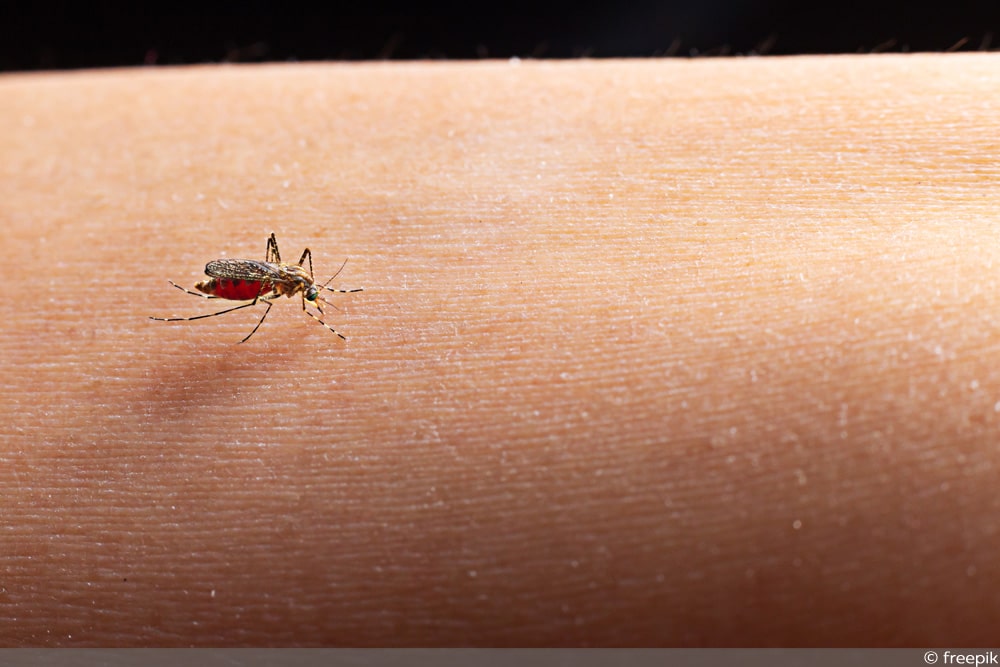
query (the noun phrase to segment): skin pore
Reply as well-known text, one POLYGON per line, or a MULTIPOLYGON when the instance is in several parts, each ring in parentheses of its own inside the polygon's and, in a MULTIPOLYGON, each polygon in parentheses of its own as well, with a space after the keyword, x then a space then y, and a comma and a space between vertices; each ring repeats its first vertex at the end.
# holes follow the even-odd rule
POLYGON ((1000 415, 1000 275, 996 55, 982 54, 703 60, 290 65, 106 71, 0 76, 0 211, 10 278, 0 306, 0 644, 7 646, 880 646, 989 646, 1000 620, 1000 505, 996 488, 1000 415), (196 300, 167 284, 195 285, 207 261, 228 257, 262 260, 271 231, 289 262, 309 246, 320 284, 350 259, 332 287, 365 291, 328 297, 324 319, 347 337, 346 343, 302 313, 299 298, 277 300, 263 326, 244 345, 264 306, 192 322, 153 322, 148 317, 190 317, 233 302, 196 300))

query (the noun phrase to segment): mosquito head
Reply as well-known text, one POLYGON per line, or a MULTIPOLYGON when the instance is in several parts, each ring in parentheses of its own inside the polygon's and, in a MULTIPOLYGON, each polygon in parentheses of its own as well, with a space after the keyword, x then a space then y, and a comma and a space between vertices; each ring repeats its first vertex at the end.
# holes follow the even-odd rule
POLYGON ((304 293, 304 297, 309 303, 315 304, 319 296, 319 289, 315 285, 311 285, 306 288, 304 293))

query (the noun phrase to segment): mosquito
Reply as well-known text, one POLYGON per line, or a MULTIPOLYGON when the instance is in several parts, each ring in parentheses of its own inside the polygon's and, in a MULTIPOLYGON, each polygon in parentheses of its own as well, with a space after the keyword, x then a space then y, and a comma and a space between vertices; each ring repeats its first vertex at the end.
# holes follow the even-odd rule
POLYGON ((265 303, 267 308, 255 327, 240 343, 248 341, 260 327, 269 312, 274 300, 282 296, 290 297, 301 294, 303 311, 343 340, 347 339, 320 318, 325 315, 321 303, 337 308, 320 296, 321 289, 337 293, 353 293, 363 291, 359 288, 349 290, 330 288, 329 283, 338 276, 346 264, 346 260, 332 277, 325 284, 317 285, 314 279, 311 253, 308 247, 304 250, 297 264, 282 263, 275 235, 273 231, 267 241, 265 261, 243 259, 220 259, 209 262, 204 269, 209 279, 196 283, 195 292, 169 280, 170 284, 188 294, 208 299, 221 299, 250 302, 213 313, 191 317, 177 318, 150 317, 158 321, 191 321, 216 316, 265 303), (307 302, 319 311, 320 317, 306 308, 307 302), (309 269, 305 269, 307 259, 309 269))

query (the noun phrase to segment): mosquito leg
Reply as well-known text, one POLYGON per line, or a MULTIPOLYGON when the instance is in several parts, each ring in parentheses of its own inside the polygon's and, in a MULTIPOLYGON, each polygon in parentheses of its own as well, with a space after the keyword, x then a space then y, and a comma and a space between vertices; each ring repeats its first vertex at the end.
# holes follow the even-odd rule
POLYGON ((192 321, 224 314, 252 306, 256 305, 258 301, 254 300, 253 302, 247 303, 217 312, 191 317, 170 318, 150 317, 150 319, 161 321, 192 321))
POLYGON ((188 294, 208 299, 212 299, 221 298, 216 296, 194 291, 186 288, 169 280, 167 281, 175 287, 188 294))
POLYGON ((267 245, 265 261, 268 262, 280 263, 280 255, 276 239, 274 232, 272 232, 267 242, 267 245))
MULTIPOLYGON (((342 339, 346 341, 346 338, 332 327, 324 322, 321 318, 317 316, 306 308, 306 302, 303 296, 302 303, 302 308, 304 312, 342 339)), ((325 314, 321 306, 318 302, 313 304, 317 309, 321 315, 325 315, 325 314)), ((327 301, 326 303, 336 308, 337 307, 327 301)))
POLYGON ((363 288, 347 289, 340 289, 330 288, 325 285, 321 286, 327 290, 332 292, 339 293, 345 293, 343 294, 351 293, 355 293, 363 291, 363 288))
POLYGON ((243 343, 250 339, 254 333, 258 330, 261 325, 269 312, 273 304, 270 300, 263 301, 267 304, 267 308, 257 324, 251 332, 245 338, 240 341, 240 343, 243 343))
POLYGON ((303 262, 308 258, 309 262, 309 268, 310 278, 314 277, 313 276, 313 270, 310 250, 307 248, 305 248, 300 259, 298 263, 299 266, 303 266, 303 262))
POLYGON ((307 314, 326 328, 342 339, 346 341, 346 337, 338 332, 331 326, 326 323, 310 311, 308 310, 304 310, 307 314))

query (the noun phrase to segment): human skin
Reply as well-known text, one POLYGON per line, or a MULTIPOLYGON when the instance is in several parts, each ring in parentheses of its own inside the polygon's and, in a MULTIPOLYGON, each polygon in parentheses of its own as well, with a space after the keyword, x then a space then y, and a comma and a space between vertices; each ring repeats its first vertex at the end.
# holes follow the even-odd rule
POLYGON ((0 76, 0 213, 8 278, 0 309, 0 644, 8 646, 856 646, 990 646, 1000 625, 1000 503, 996 489, 1000 436, 999 56, 978 54, 702 60, 373 64, 154 69, 0 76), (309 247, 322 282, 349 260, 332 285, 364 292, 327 296, 326 320, 349 339, 344 342, 302 313, 300 299, 282 299, 248 343, 262 307, 192 322, 154 322, 148 316, 194 316, 226 306, 185 295, 166 282, 194 286, 206 261, 222 257, 262 259, 272 230, 288 263, 309 247))

